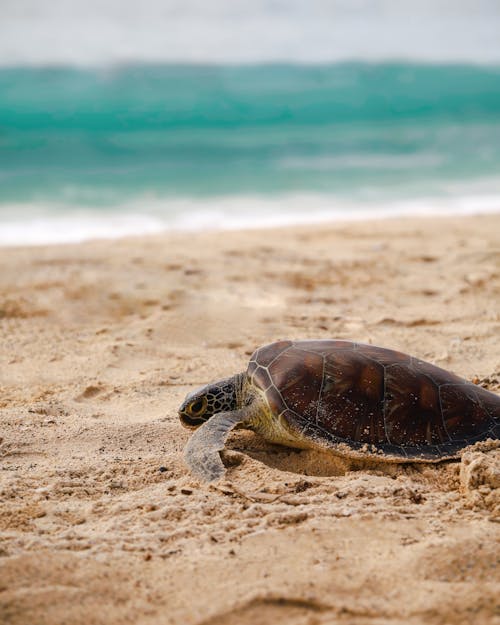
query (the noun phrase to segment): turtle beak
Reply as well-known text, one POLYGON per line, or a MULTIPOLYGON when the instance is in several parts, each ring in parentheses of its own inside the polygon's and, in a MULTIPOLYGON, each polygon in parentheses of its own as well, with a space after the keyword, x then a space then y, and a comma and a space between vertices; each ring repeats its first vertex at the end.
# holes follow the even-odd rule
POLYGON ((182 424, 185 428, 193 430, 196 429, 204 423, 206 419, 200 416, 197 417, 190 415, 188 408, 192 401, 193 397, 193 393, 189 393, 181 405, 178 411, 179 418, 182 424))
POLYGON ((193 430, 196 429, 204 423, 206 419, 199 417, 196 418, 189 415, 181 408, 178 413, 181 423, 185 428, 193 430))
POLYGON ((187 394, 187 395, 180 407, 178 411, 180 420, 183 426, 189 429, 195 429, 202 425, 208 418, 204 410, 200 411, 202 413, 192 414, 191 405, 198 400, 202 402, 203 409, 207 407, 207 400, 202 394, 206 387, 202 387, 187 394))

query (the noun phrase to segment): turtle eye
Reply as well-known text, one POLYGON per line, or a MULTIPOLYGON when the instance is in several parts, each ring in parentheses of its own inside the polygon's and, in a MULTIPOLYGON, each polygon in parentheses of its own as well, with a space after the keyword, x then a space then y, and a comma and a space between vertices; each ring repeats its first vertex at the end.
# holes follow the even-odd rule
POLYGON ((199 399, 198 399, 193 403, 189 406, 189 413, 193 416, 201 416, 205 411, 207 407, 208 402, 205 396, 199 399))

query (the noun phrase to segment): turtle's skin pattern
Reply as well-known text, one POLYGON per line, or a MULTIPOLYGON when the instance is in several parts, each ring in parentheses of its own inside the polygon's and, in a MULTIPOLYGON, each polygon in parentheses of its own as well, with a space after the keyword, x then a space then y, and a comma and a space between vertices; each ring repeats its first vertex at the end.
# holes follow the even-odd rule
POLYGON ((262 392, 271 410, 298 439, 315 440, 327 446, 334 446, 343 443, 352 449, 405 461, 417 460, 436 461, 455 457, 460 450, 480 440, 500 438, 500 397, 434 365, 397 351, 343 340, 286 340, 259 348, 251 357, 247 372, 250 383, 262 392))

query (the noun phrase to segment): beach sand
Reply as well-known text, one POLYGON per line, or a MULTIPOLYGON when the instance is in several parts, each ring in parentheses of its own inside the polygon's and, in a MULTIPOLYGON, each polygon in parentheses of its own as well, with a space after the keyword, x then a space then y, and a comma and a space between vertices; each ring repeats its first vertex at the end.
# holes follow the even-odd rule
POLYGON ((205 624, 402 624, 500 623, 500 450, 486 446, 467 452, 461 462, 352 471, 341 476, 328 455, 273 446, 247 431, 233 432, 223 456, 228 469, 226 481, 214 486, 201 485, 186 472, 181 452, 191 433, 181 427, 175 411, 187 392, 211 380, 243 370, 255 347, 282 338, 351 338, 409 352, 500 392, 500 215, 460 218, 406 219, 257 231, 179 234, 62 246, 0 249, 0 453, 0 622, 7 624, 205 624))

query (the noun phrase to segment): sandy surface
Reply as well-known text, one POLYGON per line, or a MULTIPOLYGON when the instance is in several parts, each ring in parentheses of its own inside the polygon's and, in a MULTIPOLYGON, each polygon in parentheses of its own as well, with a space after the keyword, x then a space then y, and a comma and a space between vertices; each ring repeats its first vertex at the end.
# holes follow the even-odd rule
POLYGON ((175 410, 187 392, 199 384, 245 369, 249 354, 260 344, 287 337, 346 337, 407 351, 500 392, 500 215, 460 219, 410 220, 217 234, 187 234, 56 247, 0 250, 0 453, 0 623, 13 624, 268 624, 310 625, 326 623, 381 624, 500 623, 500 450, 468 451, 462 462, 378 471, 361 470, 339 475, 327 455, 270 446, 248 431, 232 433, 224 456, 228 479, 217 487, 201 485, 186 472, 181 453, 190 433, 180 426, 175 410))

